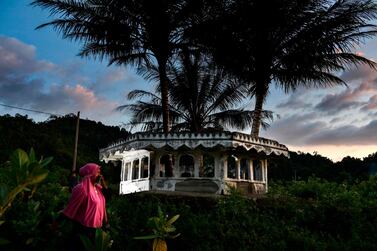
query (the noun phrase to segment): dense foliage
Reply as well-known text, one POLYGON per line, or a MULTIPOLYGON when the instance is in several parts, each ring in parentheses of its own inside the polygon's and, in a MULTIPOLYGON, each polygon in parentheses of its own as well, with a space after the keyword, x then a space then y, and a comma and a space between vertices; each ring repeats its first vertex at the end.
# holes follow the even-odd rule
POLYGON ((176 223, 177 230, 182 235, 173 240, 168 240, 168 247, 172 250, 376 250, 377 246, 374 239, 377 234, 377 218, 374 213, 377 208, 377 197, 374 191, 377 184, 377 179, 373 178, 355 185, 345 185, 312 178, 307 181, 295 181, 284 184, 273 184, 268 197, 262 199, 254 200, 242 197, 235 193, 231 196, 215 198, 167 196, 163 195, 140 194, 118 197, 112 201, 109 208, 111 215, 115 250, 148 250, 152 243, 133 239, 133 237, 148 233, 147 220, 150 215, 155 215, 158 205, 170 215, 180 214, 180 218, 176 223))
MULTIPOLYGON (((27 150, 33 148, 38 153, 48 156, 54 156, 54 162, 52 163, 61 167, 70 168, 72 164, 76 125, 76 117, 73 115, 67 115, 63 117, 52 117, 45 122, 36 123, 31 119, 26 116, 16 115, 13 117, 9 115, 0 116, 0 163, 5 162, 13 151, 18 148, 27 150)), ((99 122, 92 121, 85 119, 80 119, 80 123, 78 147, 78 156, 77 161, 79 166, 88 162, 94 162, 98 161, 98 150, 119 139, 124 138, 129 134, 125 130, 115 126, 106 126, 99 122)))
POLYGON ((369 179, 369 175, 375 175, 377 170, 377 152, 366 157, 363 160, 349 156, 344 158, 340 161, 335 163, 329 159, 316 153, 312 154, 299 152, 290 152, 290 158, 281 158, 271 159, 269 163, 269 179, 277 181, 279 180, 283 181, 298 180, 306 180, 312 176, 318 177, 330 181, 341 183, 353 183, 369 179))
MULTIPOLYGON (((112 240, 112 250, 151 250, 153 242, 149 240, 137 240, 133 237, 148 235, 151 231, 148 219, 157 215, 159 206, 168 218, 180 214, 179 220, 175 222, 176 232, 182 234, 176 238, 167 240, 168 250, 340 250, 376 250, 377 220, 375 213, 377 209, 377 178, 369 175, 374 174, 377 164, 377 153, 370 155, 362 160, 348 157, 337 163, 317 154, 291 153, 290 159, 276 159, 270 161, 270 192, 266 197, 255 200, 242 197, 235 191, 231 196, 205 197, 184 197, 177 195, 150 194, 145 193, 122 196, 113 195, 108 201, 108 213, 111 227, 109 235, 112 240)), ((4 222, 0 227, 0 240, 7 240, 11 243, 0 247, 12 250, 65 250, 66 244, 71 241, 72 225, 67 221, 59 218, 59 213, 67 203, 69 196, 67 181, 71 159, 75 122, 74 117, 54 118, 42 123, 35 123, 26 117, 20 116, 2 116, 0 126, 2 136, 1 155, 9 159, 2 151, 11 152, 10 147, 24 147, 35 146, 37 156, 43 155, 48 156, 52 155, 56 158, 45 169, 49 171, 47 178, 31 191, 27 191, 15 198, 3 217, 4 222)), ((95 161, 98 157, 97 146, 105 146, 107 141, 126 134, 116 127, 107 127, 92 121, 80 120, 82 137, 80 133, 79 157, 80 161, 95 161)), ((8 184, 8 178, 9 164, 0 165, 1 184, 8 184)), ((104 173, 111 174, 110 168, 103 164, 104 173)))

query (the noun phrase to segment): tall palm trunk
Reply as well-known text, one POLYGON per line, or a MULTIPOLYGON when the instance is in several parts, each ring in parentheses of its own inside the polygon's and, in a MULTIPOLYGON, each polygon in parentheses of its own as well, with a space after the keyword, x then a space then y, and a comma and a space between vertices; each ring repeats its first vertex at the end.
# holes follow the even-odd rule
POLYGON ((261 121, 262 112, 264 100, 264 95, 260 94, 256 94, 256 101, 253 114, 253 118, 251 134, 253 137, 258 138, 259 136, 261 121))
POLYGON ((259 136, 260 129, 262 118, 263 105, 268 91, 268 82, 264 81, 259 81, 259 83, 256 83, 257 87, 257 89, 255 95, 256 99, 255 104, 253 115, 253 120, 251 134, 253 137, 258 138, 259 136))
POLYGON ((165 133, 169 133, 171 125, 170 121, 169 108, 168 86, 168 80, 166 72, 166 61, 164 62, 159 62, 159 67, 158 65, 160 82, 161 93, 161 97, 163 113, 163 132, 165 133))

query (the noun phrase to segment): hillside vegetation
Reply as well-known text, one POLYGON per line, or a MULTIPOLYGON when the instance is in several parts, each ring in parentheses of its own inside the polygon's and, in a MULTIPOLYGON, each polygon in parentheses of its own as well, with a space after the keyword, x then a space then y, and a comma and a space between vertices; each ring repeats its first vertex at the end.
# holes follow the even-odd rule
MULTIPOLYGON (((169 250, 343 250, 376 250, 377 220, 375 213, 377 209, 377 179, 371 175, 377 163, 377 153, 372 154, 362 160, 348 157, 336 163, 320 155, 291 152, 289 158, 278 158, 270 160, 269 179, 269 193, 266 197, 255 200, 242 197, 234 190, 230 196, 210 197, 184 197, 176 195, 161 195, 144 193, 118 197, 116 190, 106 202, 111 226, 109 233, 113 242, 111 250, 151 250, 152 241, 134 239, 134 237, 148 235, 151 231, 147 218, 156 216, 158 207, 169 216, 180 215, 175 225, 180 236, 174 239, 167 239, 169 250)), ((36 123, 27 117, 18 115, 14 117, 8 115, 0 117, 0 156, 2 165, 0 167, 0 199, 4 197, 11 189, 17 188, 19 180, 14 168, 16 156, 13 152, 18 148, 28 150, 33 147, 37 155, 30 153, 30 161, 37 161, 41 156, 53 158, 52 162, 43 165, 43 178, 18 194, 9 206, 0 204, 8 208, 0 219, 0 249, 5 248, 9 250, 65 250, 65 246, 71 239, 72 227, 70 223, 59 218, 59 213, 64 207, 70 196, 67 179, 72 162, 74 134, 76 122, 75 117, 70 115, 60 118, 53 118, 41 123, 36 123), (11 158, 13 162, 5 162, 11 158)), ((78 167, 89 161, 98 162, 98 149, 128 135, 126 131, 89 120, 80 120, 80 129, 78 153, 78 167)), ((113 173, 107 165, 101 164, 105 174, 114 187, 119 174, 113 173)))

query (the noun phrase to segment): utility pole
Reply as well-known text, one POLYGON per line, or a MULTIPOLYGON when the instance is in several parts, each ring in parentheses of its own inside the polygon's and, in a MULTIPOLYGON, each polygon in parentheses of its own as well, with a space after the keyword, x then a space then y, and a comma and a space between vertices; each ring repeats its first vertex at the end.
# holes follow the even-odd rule
POLYGON ((78 141, 79 125, 80 115, 80 111, 78 111, 77 114, 76 130, 75 135, 75 139, 74 150, 73 159, 72 174, 76 173, 76 169, 77 153, 78 141))

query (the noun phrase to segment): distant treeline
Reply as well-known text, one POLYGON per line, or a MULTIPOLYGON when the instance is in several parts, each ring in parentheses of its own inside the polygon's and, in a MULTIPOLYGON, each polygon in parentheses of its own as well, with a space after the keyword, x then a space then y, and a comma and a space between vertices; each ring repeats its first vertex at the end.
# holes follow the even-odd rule
POLYGON ((353 183, 369 179, 370 175, 375 175, 377 172, 377 152, 374 153, 362 159, 351 157, 345 157, 340 161, 335 163, 329 159, 316 153, 313 154, 297 152, 290 152, 290 158, 278 158, 270 160, 269 169, 269 179, 276 181, 281 180, 287 181, 296 180, 308 180, 309 177, 316 177, 340 183, 353 183))
MULTIPOLYGON (((37 153, 43 154, 45 156, 53 156, 55 165, 69 168, 72 164, 73 148, 74 144, 76 119, 75 115, 71 114, 63 117, 50 117, 47 121, 38 123, 35 122, 26 116, 18 115, 12 116, 8 115, 0 116, 0 163, 4 163, 8 158, 11 152, 18 148, 27 150, 33 147, 37 153)), ((277 158, 270 160, 269 171, 269 179, 276 181, 279 180, 287 181, 294 180, 307 180, 309 177, 314 176, 331 181, 353 183, 357 181, 367 180, 370 175, 376 173, 377 169, 377 152, 362 159, 347 157, 336 163, 327 158, 315 153, 311 154, 298 152, 290 152, 290 158, 277 158)), ((98 150, 117 140, 128 136, 129 132, 116 126, 107 126, 101 123, 85 119, 80 119, 80 125, 78 151, 78 166, 88 162, 98 162, 98 150)))
MULTIPOLYGON (((54 156, 54 165, 70 168, 72 165, 74 146, 76 123, 77 119, 75 115, 71 114, 61 117, 51 117, 46 121, 37 123, 26 116, 16 114, 14 117, 9 115, 0 116, 0 163, 4 163, 8 159, 10 154, 17 148, 28 150, 32 147, 38 153, 45 156, 54 156)), ((80 119, 77 165, 80 166, 85 163, 90 162, 99 162, 99 148, 105 147, 109 144, 119 139, 127 137, 129 133, 127 131, 116 126, 107 126, 101 123, 85 119, 80 119)))

